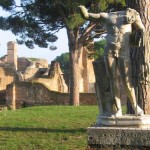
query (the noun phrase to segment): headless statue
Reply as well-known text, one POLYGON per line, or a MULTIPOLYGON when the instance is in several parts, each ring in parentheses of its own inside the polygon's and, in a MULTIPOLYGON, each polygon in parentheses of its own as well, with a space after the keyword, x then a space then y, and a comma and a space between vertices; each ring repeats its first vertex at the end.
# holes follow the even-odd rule
POLYGON ((104 12, 100 13, 88 13, 88 12, 84 6, 79 6, 82 15, 84 19, 90 20, 93 21, 99 21, 103 23, 106 27, 107 33, 106 40, 106 44, 104 52, 104 59, 106 71, 110 81, 110 84, 111 98, 114 103, 116 107, 116 112, 112 115, 118 116, 122 116, 121 102, 120 99, 120 91, 118 85, 117 74, 117 70, 119 70, 125 90, 134 110, 137 115, 143 115, 143 110, 137 105, 134 88, 132 82, 132 73, 130 59, 130 40, 132 32, 132 25, 134 26, 135 30, 142 34, 143 33, 145 29, 143 24, 138 13, 138 12, 133 9, 128 8, 127 10, 123 11, 119 11, 107 13, 104 12))

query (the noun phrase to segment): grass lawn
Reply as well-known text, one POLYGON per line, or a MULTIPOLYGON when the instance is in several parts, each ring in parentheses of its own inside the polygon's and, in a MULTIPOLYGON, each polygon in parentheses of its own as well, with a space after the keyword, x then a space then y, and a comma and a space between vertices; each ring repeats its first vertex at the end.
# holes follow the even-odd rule
POLYGON ((95 122, 98 114, 98 106, 81 106, 77 107, 69 106, 35 106, 37 107, 32 107, 21 109, 15 111, 9 110, 0 112, 0 150, 85 150, 87 145, 86 128, 90 126, 95 122))

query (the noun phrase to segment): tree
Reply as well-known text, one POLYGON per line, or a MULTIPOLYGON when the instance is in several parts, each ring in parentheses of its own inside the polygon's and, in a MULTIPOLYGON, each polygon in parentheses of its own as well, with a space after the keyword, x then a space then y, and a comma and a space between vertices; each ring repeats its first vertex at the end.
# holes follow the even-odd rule
POLYGON ((33 48, 35 43, 36 44, 41 47, 45 47, 45 48, 50 46, 50 42, 54 42, 58 39, 54 34, 64 27, 66 28, 69 41, 68 46, 69 44, 70 56, 70 94, 70 100, 71 104, 75 105, 79 105, 79 94, 78 71, 78 60, 82 47, 85 43, 85 39, 88 40, 89 38, 89 34, 96 25, 88 23, 84 27, 80 28, 85 22, 80 16, 80 15, 77 11, 77 7, 82 4, 89 8, 92 6, 94 7, 93 3, 89 0, 83 1, 85 0, 79 1, 81 2, 70 0, 54 0, 56 1, 48 0, 21 0, 21 5, 17 6, 13 0, 1 0, 0 4, 3 8, 12 14, 6 18, 0 17, 0 28, 4 30, 11 30, 14 34, 19 36, 18 43, 24 44, 30 48, 33 48))
POLYGON ((15 35, 19 36, 18 43, 24 44, 30 48, 33 48, 35 44, 41 47, 45 47, 45 48, 50 46, 50 42, 54 42, 58 39, 54 34, 63 28, 66 28, 68 37, 69 52, 70 58, 70 103, 74 105, 79 105, 79 87, 78 78, 79 58, 82 48, 95 36, 91 36, 91 31, 97 27, 97 23, 86 22, 86 21, 82 19, 77 9, 79 5, 85 5, 91 12, 104 11, 106 8, 108 3, 113 2, 113 0, 67 0, 21 0, 21 5, 17 6, 13 0, 1 0, 0 5, 7 11, 11 12, 11 15, 6 18, 0 17, 0 28, 4 30, 11 30, 15 35))
POLYGON ((136 90, 137 88, 136 93, 138 99, 139 105, 143 108, 145 113, 148 114, 150 114, 150 103, 149 99, 150 97, 149 93, 150 89, 149 83, 147 81, 149 77, 149 71, 148 73, 149 67, 149 61, 150 57, 149 53, 150 37, 150 22, 149 18, 150 10, 149 8, 150 2, 149 0, 127 0, 126 1, 127 6, 134 9, 138 11, 141 17, 142 21, 145 26, 146 31, 144 37, 144 47, 142 46, 141 45, 140 49, 135 48, 131 50, 132 54, 131 57, 133 65, 133 72, 134 82, 133 80, 136 90))
POLYGON ((104 39, 101 40, 94 43, 94 50, 96 51, 96 55, 95 58, 96 60, 99 56, 103 55, 104 51, 104 48, 106 44, 106 40, 104 39))
POLYGON ((70 65, 69 54, 67 51, 66 53, 62 53, 61 55, 56 57, 55 60, 59 62, 60 64, 61 70, 62 68, 63 73, 69 73, 69 67, 70 69, 69 65, 70 67, 69 63, 70 65))

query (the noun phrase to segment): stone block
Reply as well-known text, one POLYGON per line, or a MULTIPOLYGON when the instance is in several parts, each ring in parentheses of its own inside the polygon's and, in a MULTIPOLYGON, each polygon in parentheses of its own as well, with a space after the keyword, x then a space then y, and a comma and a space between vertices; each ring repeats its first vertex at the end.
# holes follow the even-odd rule
POLYGON ((115 146, 115 147, 119 146, 120 148, 123 147, 130 147, 141 148, 145 147, 146 148, 150 148, 150 128, 141 128, 125 127, 127 128, 121 127, 90 127, 87 129, 88 139, 88 146, 91 148, 95 148, 110 147, 115 146))
POLYGON ((7 49, 9 50, 13 50, 13 51, 17 49, 17 43, 13 41, 11 41, 7 43, 7 49))

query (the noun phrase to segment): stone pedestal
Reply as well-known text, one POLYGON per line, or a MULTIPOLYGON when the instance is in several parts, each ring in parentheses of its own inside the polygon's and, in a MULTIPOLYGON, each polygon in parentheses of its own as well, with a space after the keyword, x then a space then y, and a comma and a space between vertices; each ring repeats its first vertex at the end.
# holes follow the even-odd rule
POLYGON ((89 149, 95 148, 96 150, 101 149, 109 150, 110 149, 120 149, 127 150, 125 149, 145 150, 149 150, 150 148, 150 116, 145 115, 143 116, 125 115, 127 116, 117 117, 109 117, 99 116, 98 123, 100 124, 95 124, 93 127, 89 127, 87 130, 88 138, 88 143, 89 149))
POLYGON ((111 127, 109 126, 116 127, 128 127, 143 128, 150 128, 150 115, 139 116, 133 115, 123 115, 125 116, 118 117, 114 117, 100 116, 98 117, 97 126, 107 126, 111 127))

